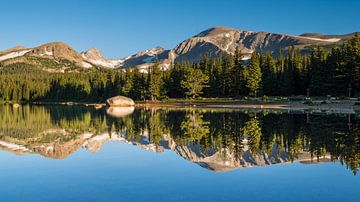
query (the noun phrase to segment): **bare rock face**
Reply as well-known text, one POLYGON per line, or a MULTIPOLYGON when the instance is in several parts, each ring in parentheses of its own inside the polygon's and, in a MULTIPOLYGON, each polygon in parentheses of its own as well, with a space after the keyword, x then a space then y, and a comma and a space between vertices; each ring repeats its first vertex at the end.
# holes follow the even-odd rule
POLYGON ((125 107, 134 106, 135 104, 135 102, 130 98, 123 96, 117 96, 107 99, 107 105, 111 106, 112 107, 125 107))

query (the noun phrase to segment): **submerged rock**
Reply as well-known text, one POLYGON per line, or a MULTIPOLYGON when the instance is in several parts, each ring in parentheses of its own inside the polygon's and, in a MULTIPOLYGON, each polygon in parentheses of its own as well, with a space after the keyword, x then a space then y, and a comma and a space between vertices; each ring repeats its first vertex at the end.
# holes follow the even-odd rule
POLYGON ((107 105, 111 106, 112 107, 123 107, 134 106, 135 104, 135 102, 130 98, 123 96, 117 96, 107 99, 107 105))

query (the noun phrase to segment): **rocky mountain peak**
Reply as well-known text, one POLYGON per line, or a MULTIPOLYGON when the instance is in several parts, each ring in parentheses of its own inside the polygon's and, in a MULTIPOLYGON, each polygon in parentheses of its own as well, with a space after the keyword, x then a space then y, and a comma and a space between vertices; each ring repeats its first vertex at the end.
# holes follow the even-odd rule
POLYGON ((92 64, 102 67, 108 68, 112 68, 119 67, 123 61, 119 60, 105 59, 99 49, 95 48, 90 48, 89 50, 80 53, 81 57, 88 62, 89 62, 92 64))
POLYGON ((63 42, 53 42, 45 44, 44 44, 32 49, 28 54, 28 55, 39 56, 49 56, 58 58, 63 58, 67 59, 71 61, 77 61, 81 60, 77 52, 68 45, 63 42))
POLYGON ((139 52, 132 56, 137 56, 137 57, 146 55, 150 56, 154 56, 160 54, 165 51, 165 49, 159 46, 143 51, 139 52))
POLYGON ((90 48, 90 49, 84 52, 81 52, 80 54, 83 58, 91 60, 105 60, 102 54, 99 49, 95 48, 90 48))
POLYGON ((280 50, 285 51, 290 47, 294 46, 302 50, 307 47, 321 45, 325 45, 343 41, 347 35, 333 35, 311 34, 304 34, 300 36, 296 36, 266 32, 260 32, 240 30, 222 26, 218 26, 206 30, 184 41, 174 48, 172 51, 176 56, 175 61, 179 61, 198 62, 202 56, 207 55, 211 57, 224 53, 227 54, 233 54, 237 48, 241 51, 244 56, 244 59, 248 59, 253 52, 272 52, 276 55, 280 50))
POLYGON ((226 33, 231 32, 238 31, 235 29, 223 26, 215 26, 217 27, 213 27, 208 29, 204 31, 199 33, 200 34, 195 35, 195 37, 208 37, 215 36, 217 35, 226 33))
POLYGON ((103 58, 103 56, 99 49, 95 48, 90 48, 90 49, 86 51, 81 53, 82 54, 83 54, 89 57, 99 58, 103 58))

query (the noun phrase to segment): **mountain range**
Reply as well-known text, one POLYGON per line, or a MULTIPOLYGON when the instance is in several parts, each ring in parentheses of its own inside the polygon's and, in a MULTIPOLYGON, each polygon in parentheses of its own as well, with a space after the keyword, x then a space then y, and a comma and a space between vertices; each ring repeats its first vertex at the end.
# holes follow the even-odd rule
POLYGON ((40 66, 49 71, 65 72, 80 68, 101 68, 114 69, 130 67, 136 67, 142 72, 146 72, 148 67, 158 61, 161 68, 166 70, 173 63, 181 61, 193 62, 197 62, 202 56, 207 55, 211 57, 221 54, 234 54, 236 49, 242 52, 243 60, 248 60, 253 52, 271 52, 276 55, 281 51, 285 53, 290 47, 294 47, 298 49, 304 54, 309 53, 312 48, 319 46, 329 48, 340 45, 350 39, 355 33, 340 35, 328 35, 313 33, 306 33, 298 36, 265 32, 261 32, 238 30, 232 28, 219 26, 208 29, 185 40, 172 49, 168 50, 161 47, 156 47, 143 51, 118 59, 106 59, 98 49, 94 48, 79 53, 68 45, 62 42, 53 42, 45 44, 32 48, 27 48, 19 46, 6 50, 0 52, 0 63, 4 66, 16 63, 26 63, 40 66))

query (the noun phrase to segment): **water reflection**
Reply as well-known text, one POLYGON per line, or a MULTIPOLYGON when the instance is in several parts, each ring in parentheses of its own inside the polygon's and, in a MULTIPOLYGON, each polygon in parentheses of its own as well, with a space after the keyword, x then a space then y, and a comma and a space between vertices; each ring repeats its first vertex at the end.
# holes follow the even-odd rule
POLYGON ((132 114, 134 112, 135 108, 136 107, 109 107, 106 111, 108 115, 109 115, 116 118, 120 118, 125 117, 132 114))
POLYGON ((97 110, 89 107, 37 106, 23 106, 19 108, 13 108, 9 106, 0 106, 0 149, 17 154, 35 153, 49 158, 60 159, 66 158, 81 147, 96 152, 100 150, 103 144, 109 141, 117 141, 135 145, 141 148, 160 153, 166 149, 174 151, 180 156, 207 169, 215 171, 226 171, 239 168, 296 162, 315 163, 330 161, 340 161, 356 175, 359 166, 360 152, 360 119, 357 115, 337 114, 327 115, 323 114, 293 113, 261 111, 262 112, 189 109, 174 110, 164 109, 155 110, 131 109, 109 109, 97 110))

